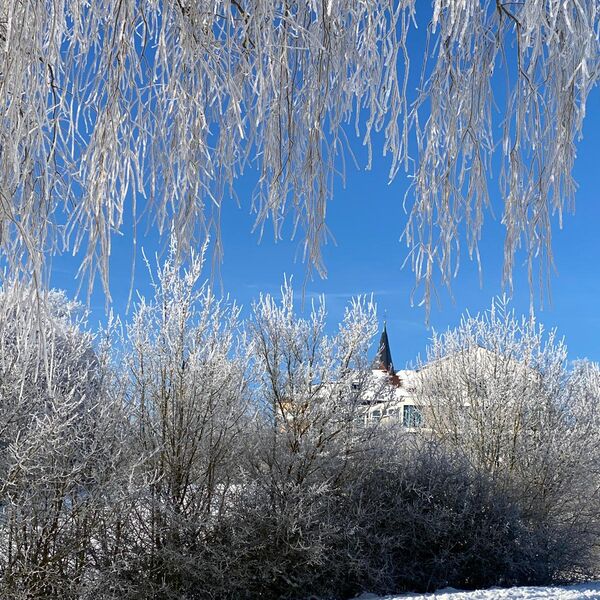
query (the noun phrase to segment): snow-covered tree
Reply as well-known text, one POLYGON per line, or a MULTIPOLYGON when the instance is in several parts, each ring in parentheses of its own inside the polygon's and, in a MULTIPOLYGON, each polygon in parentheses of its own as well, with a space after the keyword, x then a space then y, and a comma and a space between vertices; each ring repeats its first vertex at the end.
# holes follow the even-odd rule
POLYGON ((465 316, 456 330, 434 335, 426 363, 420 369, 416 393, 425 410, 431 434, 451 451, 465 458, 473 469, 491 476, 500 491, 514 494, 521 509, 541 533, 548 536, 545 551, 549 569, 561 568, 564 560, 572 569, 589 567, 590 550, 596 543, 599 522, 598 503, 600 452, 599 419, 598 366, 581 362, 571 368, 567 360, 567 350, 563 341, 557 339, 555 331, 545 332, 543 326, 529 318, 517 318, 505 301, 496 301, 488 312, 475 316, 465 316))
POLYGON ((515 249, 524 244, 528 256, 550 256, 550 215, 572 204, 574 187, 571 175, 577 137, 581 135, 588 94, 598 80, 600 9, 596 0, 527 0, 521 3, 498 0, 322 0, 92 0, 83 4, 78 0, 3 0, 0 4, 0 118, 1 248, 7 260, 41 273, 46 250, 83 249, 83 268, 92 277, 99 272, 106 291, 112 235, 143 215, 161 231, 174 232, 182 249, 214 230, 219 250, 218 215, 226 192, 233 192, 235 181, 250 168, 257 170, 257 184, 251 203, 259 229, 270 219, 279 238, 285 216, 291 213, 294 227, 304 235, 306 260, 324 272, 320 249, 329 232, 324 219, 336 176, 344 177, 347 161, 353 157, 347 137, 353 128, 372 155, 374 133, 382 132, 380 147, 390 158, 390 179, 403 167, 414 177, 406 236, 418 282, 425 282, 424 297, 428 303, 431 281, 438 267, 447 284, 455 271, 462 224, 466 227, 469 252, 475 253, 488 200, 488 171, 496 148, 501 157, 500 183, 506 228, 506 273, 509 278, 515 249), (427 55, 415 55, 410 40, 417 23, 428 29, 427 55), (422 64, 422 79, 414 98, 409 87, 409 66, 422 64), (500 104, 500 132, 492 109, 500 104), (416 155, 409 156, 410 139, 416 141, 416 155), (502 93, 494 94, 494 81, 502 83, 502 93))
POLYGON ((373 304, 362 297, 354 300, 347 309, 336 336, 326 335, 326 310, 324 296, 313 302, 307 319, 296 315, 294 291, 290 283, 286 282, 282 288, 280 301, 270 295, 262 296, 253 308, 253 315, 248 325, 252 346, 253 367, 258 388, 257 393, 274 422, 276 431, 289 438, 289 446, 296 449, 304 435, 311 436, 314 431, 320 431, 324 437, 337 436, 336 432, 355 420, 360 403, 371 383, 370 378, 369 346, 377 330, 376 312, 373 304))
POLYGON ((342 569, 336 570, 336 560, 348 561, 347 518, 340 515, 341 499, 356 485, 378 455, 377 429, 363 427, 363 404, 378 391, 383 395, 390 386, 370 380, 369 346, 377 330, 375 306, 365 298, 354 299, 349 305, 336 333, 328 336, 326 329, 326 311, 324 297, 313 303, 306 317, 298 315, 293 287, 287 281, 282 287, 280 299, 265 294, 255 303, 247 326, 253 378, 253 393, 260 411, 250 438, 245 461, 249 479, 233 516, 234 571, 248 593, 294 598, 314 589, 316 594, 334 593, 335 587, 343 584, 342 569))
POLYGON ((0 294, 0 587, 6 597, 48 598, 53 597, 74 598, 94 584, 90 569, 94 561, 95 545, 99 537, 98 524, 113 498, 117 471, 123 467, 125 446, 120 404, 108 394, 109 373, 106 354, 94 350, 93 337, 86 330, 85 315, 82 308, 57 292, 49 292, 42 313, 31 300, 36 291, 34 287, 15 280, 4 281, 0 294))
POLYGON ((153 298, 139 300, 123 341, 126 402, 133 412, 132 444, 139 463, 135 475, 140 493, 129 515, 127 546, 129 566, 122 573, 123 578, 132 577, 134 590, 141 585, 137 593, 157 597, 184 594, 195 587, 202 579, 225 577, 219 570, 225 564, 226 556, 212 557, 211 535, 230 503, 230 498, 241 481, 241 437, 250 417, 246 377, 247 361, 238 338, 238 309, 218 300, 208 285, 199 283, 204 254, 193 256, 188 271, 182 272, 177 265, 174 242, 169 257, 157 270, 153 298), (132 564, 144 575, 127 573, 132 564))

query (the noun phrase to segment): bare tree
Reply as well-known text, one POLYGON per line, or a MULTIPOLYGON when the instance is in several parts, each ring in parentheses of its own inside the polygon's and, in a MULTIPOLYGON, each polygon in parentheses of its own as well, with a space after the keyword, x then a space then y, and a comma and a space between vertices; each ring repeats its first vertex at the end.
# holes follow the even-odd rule
POLYGON ((572 204, 574 187, 571 176, 577 137, 581 135, 588 93, 598 80, 600 10, 596 1, 529 0, 517 3, 498 0, 394 0, 258 1, 236 0, 168 1, 132 0, 55 1, 5 0, 0 4, 0 119, 1 249, 13 265, 33 269, 41 278, 46 250, 84 250, 83 269, 92 278, 99 272, 106 292, 112 235, 122 230, 129 215, 135 224, 143 214, 159 231, 174 232, 183 251, 212 230, 220 250, 218 216, 226 190, 234 193, 235 180, 252 166, 259 172, 252 204, 259 230, 271 218, 278 238, 287 213, 305 240, 305 258, 324 273, 320 249, 329 232, 324 219, 336 176, 344 177, 347 160, 353 157, 347 137, 350 123, 368 148, 371 165, 373 133, 383 131, 382 151, 390 156, 390 179, 403 167, 415 178, 405 234, 418 283, 424 281, 424 299, 428 304, 436 268, 448 285, 457 265, 462 222, 466 226, 469 252, 475 255, 488 198, 488 170, 497 146, 503 163, 500 179, 506 227, 506 276, 509 280, 515 249, 523 242, 531 263, 538 253, 550 260, 550 214, 572 204), (415 56, 408 41, 412 23, 429 21, 427 56, 415 56), (409 62, 424 64, 415 104, 408 86, 409 62), (492 107, 499 102, 502 128, 497 137, 492 107), (507 96, 493 94, 496 78, 506 84, 507 96), (417 156, 409 156, 410 135, 417 140, 417 156))
MULTIPOLYGON (((323 296, 312 306, 307 319, 296 316, 293 287, 287 281, 282 288, 280 302, 269 295, 262 296, 253 308, 253 317, 249 323, 255 377, 259 386, 258 395, 274 425, 274 431, 282 436, 293 452, 299 451, 304 435, 315 441, 314 432, 319 432, 324 444, 330 436, 335 437, 358 418, 360 405, 371 382, 368 349, 377 328, 375 306, 363 298, 355 299, 347 309, 337 335, 329 337, 326 333, 326 308, 323 296)), ((380 393, 385 394, 385 386, 381 386, 380 393)))
POLYGON ((237 593, 260 594, 293 598, 311 591, 337 594, 336 585, 343 585, 342 566, 336 571, 337 558, 344 555, 347 522, 338 515, 341 500, 349 488, 360 483, 361 474, 375 458, 377 430, 363 427, 363 404, 370 389, 370 367, 367 352, 377 327, 374 305, 365 299, 357 299, 350 304, 336 335, 326 335, 326 312, 323 298, 314 303, 305 319, 296 314, 293 289, 288 282, 283 285, 280 300, 266 294, 256 303, 248 326, 255 396, 261 409, 246 457, 249 481, 236 508, 234 547, 234 570, 242 584, 237 593))

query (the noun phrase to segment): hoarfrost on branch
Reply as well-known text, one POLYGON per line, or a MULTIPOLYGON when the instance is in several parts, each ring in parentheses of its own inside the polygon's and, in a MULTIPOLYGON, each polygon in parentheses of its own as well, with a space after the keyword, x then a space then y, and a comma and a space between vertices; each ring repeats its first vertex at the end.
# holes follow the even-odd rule
POLYGON ((2 0, 0 7, 0 120, 1 249, 10 262, 43 276, 46 257, 56 251, 82 252, 81 268, 91 288, 98 274, 107 293, 112 234, 143 221, 169 234, 173 230, 183 251, 212 234, 220 254, 219 214, 225 195, 235 195, 235 181, 251 167, 258 173, 251 204, 259 231, 270 220, 277 238, 288 215, 304 244, 305 260, 323 274, 325 269, 320 250, 330 233, 324 217, 336 177, 344 178, 347 159, 354 160, 348 136, 352 127, 368 149, 368 168, 372 161, 374 132, 380 132, 382 152, 390 157, 390 180, 403 168, 413 180, 406 199, 409 218, 402 228, 419 291, 428 306, 436 272, 448 286, 456 271, 463 236, 471 256, 479 257, 477 246, 489 198, 490 166, 496 147, 501 155, 500 187, 504 203, 503 222, 506 227, 505 276, 509 284, 516 248, 524 247, 533 279, 535 259, 551 263, 551 215, 572 205, 575 187, 571 176, 577 136, 581 135, 588 94, 598 79, 600 11, 597 1, 529 0, 519 3, 496 0, 433 0, 432 7, 410 0, 303 0, 123 0, 46 0, 2 0), (409 33, 419 20, 429 18, 428 45, 416 98, 410 97, 409 67, 422 61, 411 52, 409 33), (499 98, 492 85, 494 78, 506 78, 506 93, 499 98), (503 122, 498 134, 492 108, 497 103, 503 122), (414 156, 408 156, 410 140, 416 141, 414 156))

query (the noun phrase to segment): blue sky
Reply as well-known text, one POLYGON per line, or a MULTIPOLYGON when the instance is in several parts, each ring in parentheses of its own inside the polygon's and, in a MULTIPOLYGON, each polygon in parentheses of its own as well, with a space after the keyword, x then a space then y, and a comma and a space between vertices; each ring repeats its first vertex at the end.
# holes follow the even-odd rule
MULTIPOLYGON (((340 319, 351 295, 373 293, 382 319, 385 313, 395 365, 400 368, 420 353, 424 353, 431 331, 425 324, 425 308, 411 305, 410 297, 414 282, 413 274, 408 267, 401 269, 407 250, 399 238, 406 221, 402 201, 408 182, 402 174, 389 186, 387 182, 387 161, 379 160, 370 172, 352 172, 344 189, 339 185, 334 201, 328 209, 328 221, 338 244, 326 246, 324 254, 328 272, 327 280, 322 280, 316 275, 306 283, 307 298, 324 293, 333 322, 340 319)), ((600 129, 600 95, 596 89, 590 100, 584 140, 579 144, 575 175, 579 186, 576 197, 576 214, 565 217, 562 231, 555 222, 553 246, 556 270, 551 277, 551 298, 545 298, 542 306, 536 290, 535 307, 537 318, 549 328, 556 327, 560 335, 565 337, 572 358, 584 356, 600 361, 600 239, 597 232, 600 221, 600 205, 597 196, 600 185, 600 154, 596 140, 600 129)), ((261 291, 277 292, 284 274, 293 274, 300 293, 306 274, 306 268, 296 257, 301 256, 300 241, 283 240, 275 244, 267 233, 259 245, 257 236, 250 233, 251 214, 230 206, 224 213, 223 224, 225 255, 222 271, 223 288, 246 305, 261 291)), ((459 273, 452 286, 452 296, 443 288, 439 288, 439 302, 433 302, 430 319, 431 326, 439 330, 455 326, 465 310, 475 313, 488 308, 493 297, 502 294, 503 226, 488 214, 482 238, 483 285, 481 287, 476 264, 463 255, 459 273)), ((528 314, 530 297, 526 268, 523 255, 516 262, 512 304, 517 312, 528 314)))
MULTIPOLYGON (((388 185, 389 160, 381 157, 381 138, 371 171, 349 169, 345 188, 338 181, 334 201, 329 205, 327 221, 337 242, 323 249, 329 276, 324 280, 315 274, 305 282, 306 265, 302 263, 301 239, 291 240, 291 222, 284 231, 285 239, 275 243, 267 226, 262 241, 252 230, 253 216, 249 211, 252 188, 251 176, 239 182, 237 189, 242 205, 239 209, 232 200, 223 207, 222 227, 225 255, 220 271, 220 288, 247 308, 261 292, 277 293, 285 275, 293 276, 299 297, 304 286, 306 303, 319 294, 325 295, 329 311, 331 329, 335 328, 350 297, 359 294, 373 294, 382 320, 386 316, 393 357, 397 368, 401 368, 425 350, 431 331, 426 325, 424 307, 411 306, 410 296, 414 280, 409 267, 401 269, 407 250, 399 238, 407 220, 402 203, 409 181, 402 172, 388 185)), ((562 231, 555 222, 554 237, 555 272, 551 277, 551 301, 546 297, 542 308, 537 291, 535 306, 538 319, 548 327, 556 327, 560 335, 565 337, 572 358, 585 357, 600 361, 600 246, 597 232, 600 221, 600 204, 597 197, 600 186, 600 152, 597 141, 600 133, 600 90, 596 88, 590 96, 583 140, 578 145, 575 177, 579 186, 576 196, 576 215, 566 215, 562 231)), ((453 284, 452 298, 444 288, 438 288, 440 301, 433 300, 430 319, 431 326, 438 330, 455 326, 465 310, 475 313, 489 307, 492 298, 502 293, 503 228, 500 222, 501 210, 496 210, 496 220, 487 214, 480 248, 483 265, 483 284, 481 288, 476 265, 463 252, 460 271, 453 284)), ((124 316, 129 288, 132 253, 131 232, 125 229, 124 236, 115 237, 111 271, 111 291, 116 312, 124 316)), ((149 293, 149 281, 141 259, 141 247, 151 257, 159 247, 156 235, 143 236, 145 228, 139 228, 135 285, 143 293, 149 293)), ((513 306, 518 313, 529 313, 529 291, 523 256, 517 258, 514 279, 513 306)), ((52 284, 73 293, 78 284, 74 279, 78 261, 60 256, 54 262, 52 284)), ((92 299, 92 321, 104 320, 104 302, 98 289, 92 299)), ((357 139, 353 148, 363 166, 366 162, 364 150, 357 139)), ((500 206, 496 182, 492 180, 490 187, 495 205, 500 206)), ((423 42, 417 38, 413 51, 418 54, 423 42)))

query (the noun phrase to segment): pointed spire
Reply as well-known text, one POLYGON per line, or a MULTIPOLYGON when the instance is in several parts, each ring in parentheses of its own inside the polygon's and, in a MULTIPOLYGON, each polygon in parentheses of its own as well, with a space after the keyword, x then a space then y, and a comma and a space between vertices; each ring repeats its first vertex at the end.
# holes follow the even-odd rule
POLYGON ((374 369, 386 371, 392 375, 395 373, 391 353, 387 332, 386 321, 384 321, 383 330, 381 335, 377 354, 373 363, 373 367, 374 369))

